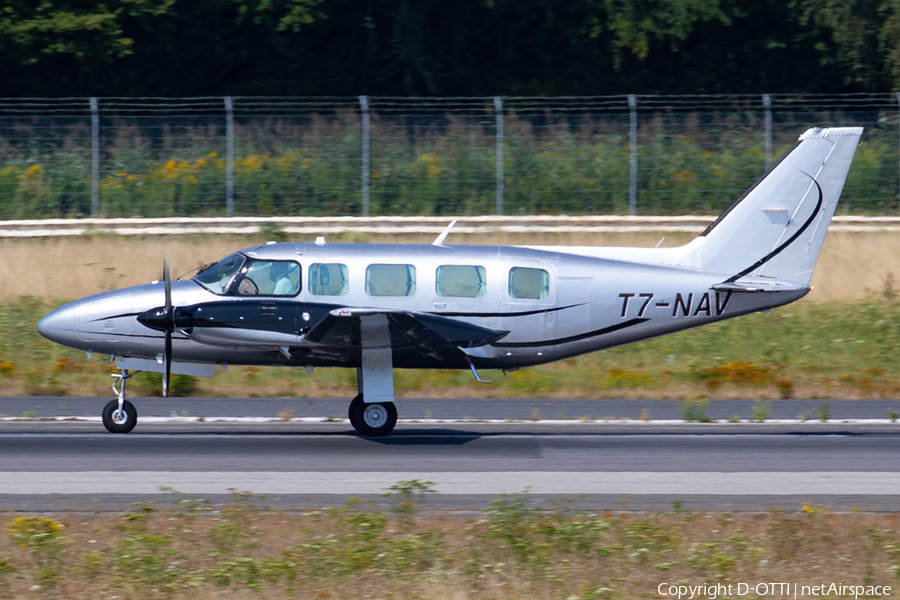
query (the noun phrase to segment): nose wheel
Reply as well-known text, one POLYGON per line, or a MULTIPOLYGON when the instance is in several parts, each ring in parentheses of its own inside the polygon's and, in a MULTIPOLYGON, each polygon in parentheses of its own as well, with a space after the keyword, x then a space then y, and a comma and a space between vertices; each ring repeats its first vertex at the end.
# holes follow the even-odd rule
POLYGON ((125 399, 125 384, 127 379, 135 374, 122 369, 123 372, 111 375, 118 380, 112 384, 112 391, 116 392, 117 398, 108 402, 101 413, 102 421, 106 429, 112 433, 128 433, 136 426, 138 415, 133 404, 125 399), (115 387, 118 382, 119 388, 115 387))
POLYGON ((362 435, 376 437, 384 436, 390 433, 396 424, 398 415, 396 407, 393 402, 379 403, 365 403, 362 394, 358 394, 351 403, 348 412, 351 425, 362 435))

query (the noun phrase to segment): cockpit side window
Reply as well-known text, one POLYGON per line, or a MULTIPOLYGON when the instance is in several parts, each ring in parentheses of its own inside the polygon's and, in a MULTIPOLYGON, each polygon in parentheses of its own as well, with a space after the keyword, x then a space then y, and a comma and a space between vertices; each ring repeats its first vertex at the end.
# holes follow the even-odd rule
POLYGON ((349 287, 348 269, 346 265, 337 263, 327 264, 316 264, 310 265, 308 272, 308 290, 311 294, 318 295, 335 296, 346 295, 349 287))
POLYGON ((224 258, 212 266, 199 273, 192 279, 210 291, 216 294, 223 294, 227 291, 235 277, 239 272, 246 259, 243 255, 236 253, 224 258))
POLYGON ((545 299, 549 294, 549 273, 543 269, 539 269, 519 267, 515 267, 510 270, 509 279, 509 295, 514 298, 545 299))
POLYGON ((405 264, 373 264, 368 266, 366 271, 365 288, 366 294, 373 296, 412 296, 416 290, 416 266, 405 264))
POLYGON ((484 296, 487 288, 486 283, 485 268, 481 266, 457 265, 445 265, 437 268, 436 277, 436 292, 438 296, 447 297, 479 298, 484 296))
POLYGON ((273 261, 251 260, 241 268, 239 274, 228 294, 273 296, 288 297, 297 295, 301 288, 301 272, 300 265, 293 261, 273 261))

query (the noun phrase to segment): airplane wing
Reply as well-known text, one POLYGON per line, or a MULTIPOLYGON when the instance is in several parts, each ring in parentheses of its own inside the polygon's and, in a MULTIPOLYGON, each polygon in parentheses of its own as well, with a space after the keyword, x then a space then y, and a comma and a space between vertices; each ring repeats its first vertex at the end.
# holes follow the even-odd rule
POLYGON ((331 345, 345 345, 347 336, 359 335, 359 319, 363 317, 382 314, 387 317, 391 331, 391 347, 401 345, 405 341, 408 345, 418 346, 424 343, 449 344, 458 348, 474 348, 492 343, 506 336, 510 332, 503 330, 495 330, 448 318, 419 312, 358 308, 343 308, 333 310, 305 335, 305 339, 310 342, 331 345))
POLYGON ((175 327, 194 341, 211 345, 268 350, 303 348, 306 353, 333 356, 334 352, 374 347, 389 347, 395 350, 416 351, 423 356, 441 360, 450 354, 462 354, 462 349, 477 348, 494 342, 506 336, 508 331, 491 329, 444 317, 419 312, 371 308, 353 308, 324 304, 266 300, 221 301, 176 308, 175 327), (377 323, 377 327, 367 327, 364 322, 377 323))

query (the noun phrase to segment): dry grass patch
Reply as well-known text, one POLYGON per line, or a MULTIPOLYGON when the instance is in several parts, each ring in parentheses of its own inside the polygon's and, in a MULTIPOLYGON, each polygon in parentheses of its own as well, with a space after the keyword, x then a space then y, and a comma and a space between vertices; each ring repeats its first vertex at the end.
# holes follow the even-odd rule
POLYGON ((300 511, 256 510, 249 495, 236 495, 233 504, 216 508, 198 499, 182 499, 166 509, 146 503, 123 515, 10 518, 0 539, 0 597, 67 597, 73 600, 112 597, 193 599, 244 597, 263 598, 624 598, 649 597, 661 582, 701 584, 777 581, 819 584, 821 579, 855 585, 895 585, 900 533, 896 517, 863 513, 832 515, 826 507, 806 505, 801 513, 730 514, 680 511, 643 515, 616 512, 590 513, 559 507, 545 512, 530 508, 524 496, 508 496, 492 503, 480 517, 467 519, 418 514, 428 487, 420 482, 401 482, 390 491, 390 511, 357 499, 340 508, 300 511))
MULTIPOLYGON (((14 298, 29 295, 44 299, 63 298, 72 299, 112 289, 145 283, 160 278, 163 257, 169 253, 173 276, 189 272, 203 264, 217 260, 236 250, 265 242, 269 239, 265 233, 244 236, 184 235, 141 237, 102 235, 39 239, 0 239, 0 250, 6 260, 6 279, 0 290, 0 298, 14 298)), ((876 292, 897 292, 896 277, 900 277, 900 237, 892 233, 866 233, 832 232, 826 239, 812 282, 814 289, 809 298, 818 301, 859 301, 876 292)), ((484 234, 451 233, 448 243, 477 244, 582 245, 652 247, 665 235, 662 246, 680 245, 692 240, 693 234, 672 233, 520 234, 492 234, 486 242, 484 234)), ((428 234, 394 235, 328 234, 327 230, 321 233, 331 242, 431 243, 435 236, 428 234)), ((313 241, 315 236, 297 237, 296 241, 313 241)))

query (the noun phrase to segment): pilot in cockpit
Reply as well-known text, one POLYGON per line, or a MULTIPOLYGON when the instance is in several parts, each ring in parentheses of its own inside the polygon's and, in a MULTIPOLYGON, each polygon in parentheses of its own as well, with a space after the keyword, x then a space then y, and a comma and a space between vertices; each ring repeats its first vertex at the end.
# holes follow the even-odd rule
POLYGON ((289 275, 289 263, 283 262, 274 262, 269 269, 269 279, 274 282, 272 294, 277 296, 280 295, 290 295, 294 293, 295 289, 295 285, 289 275))

